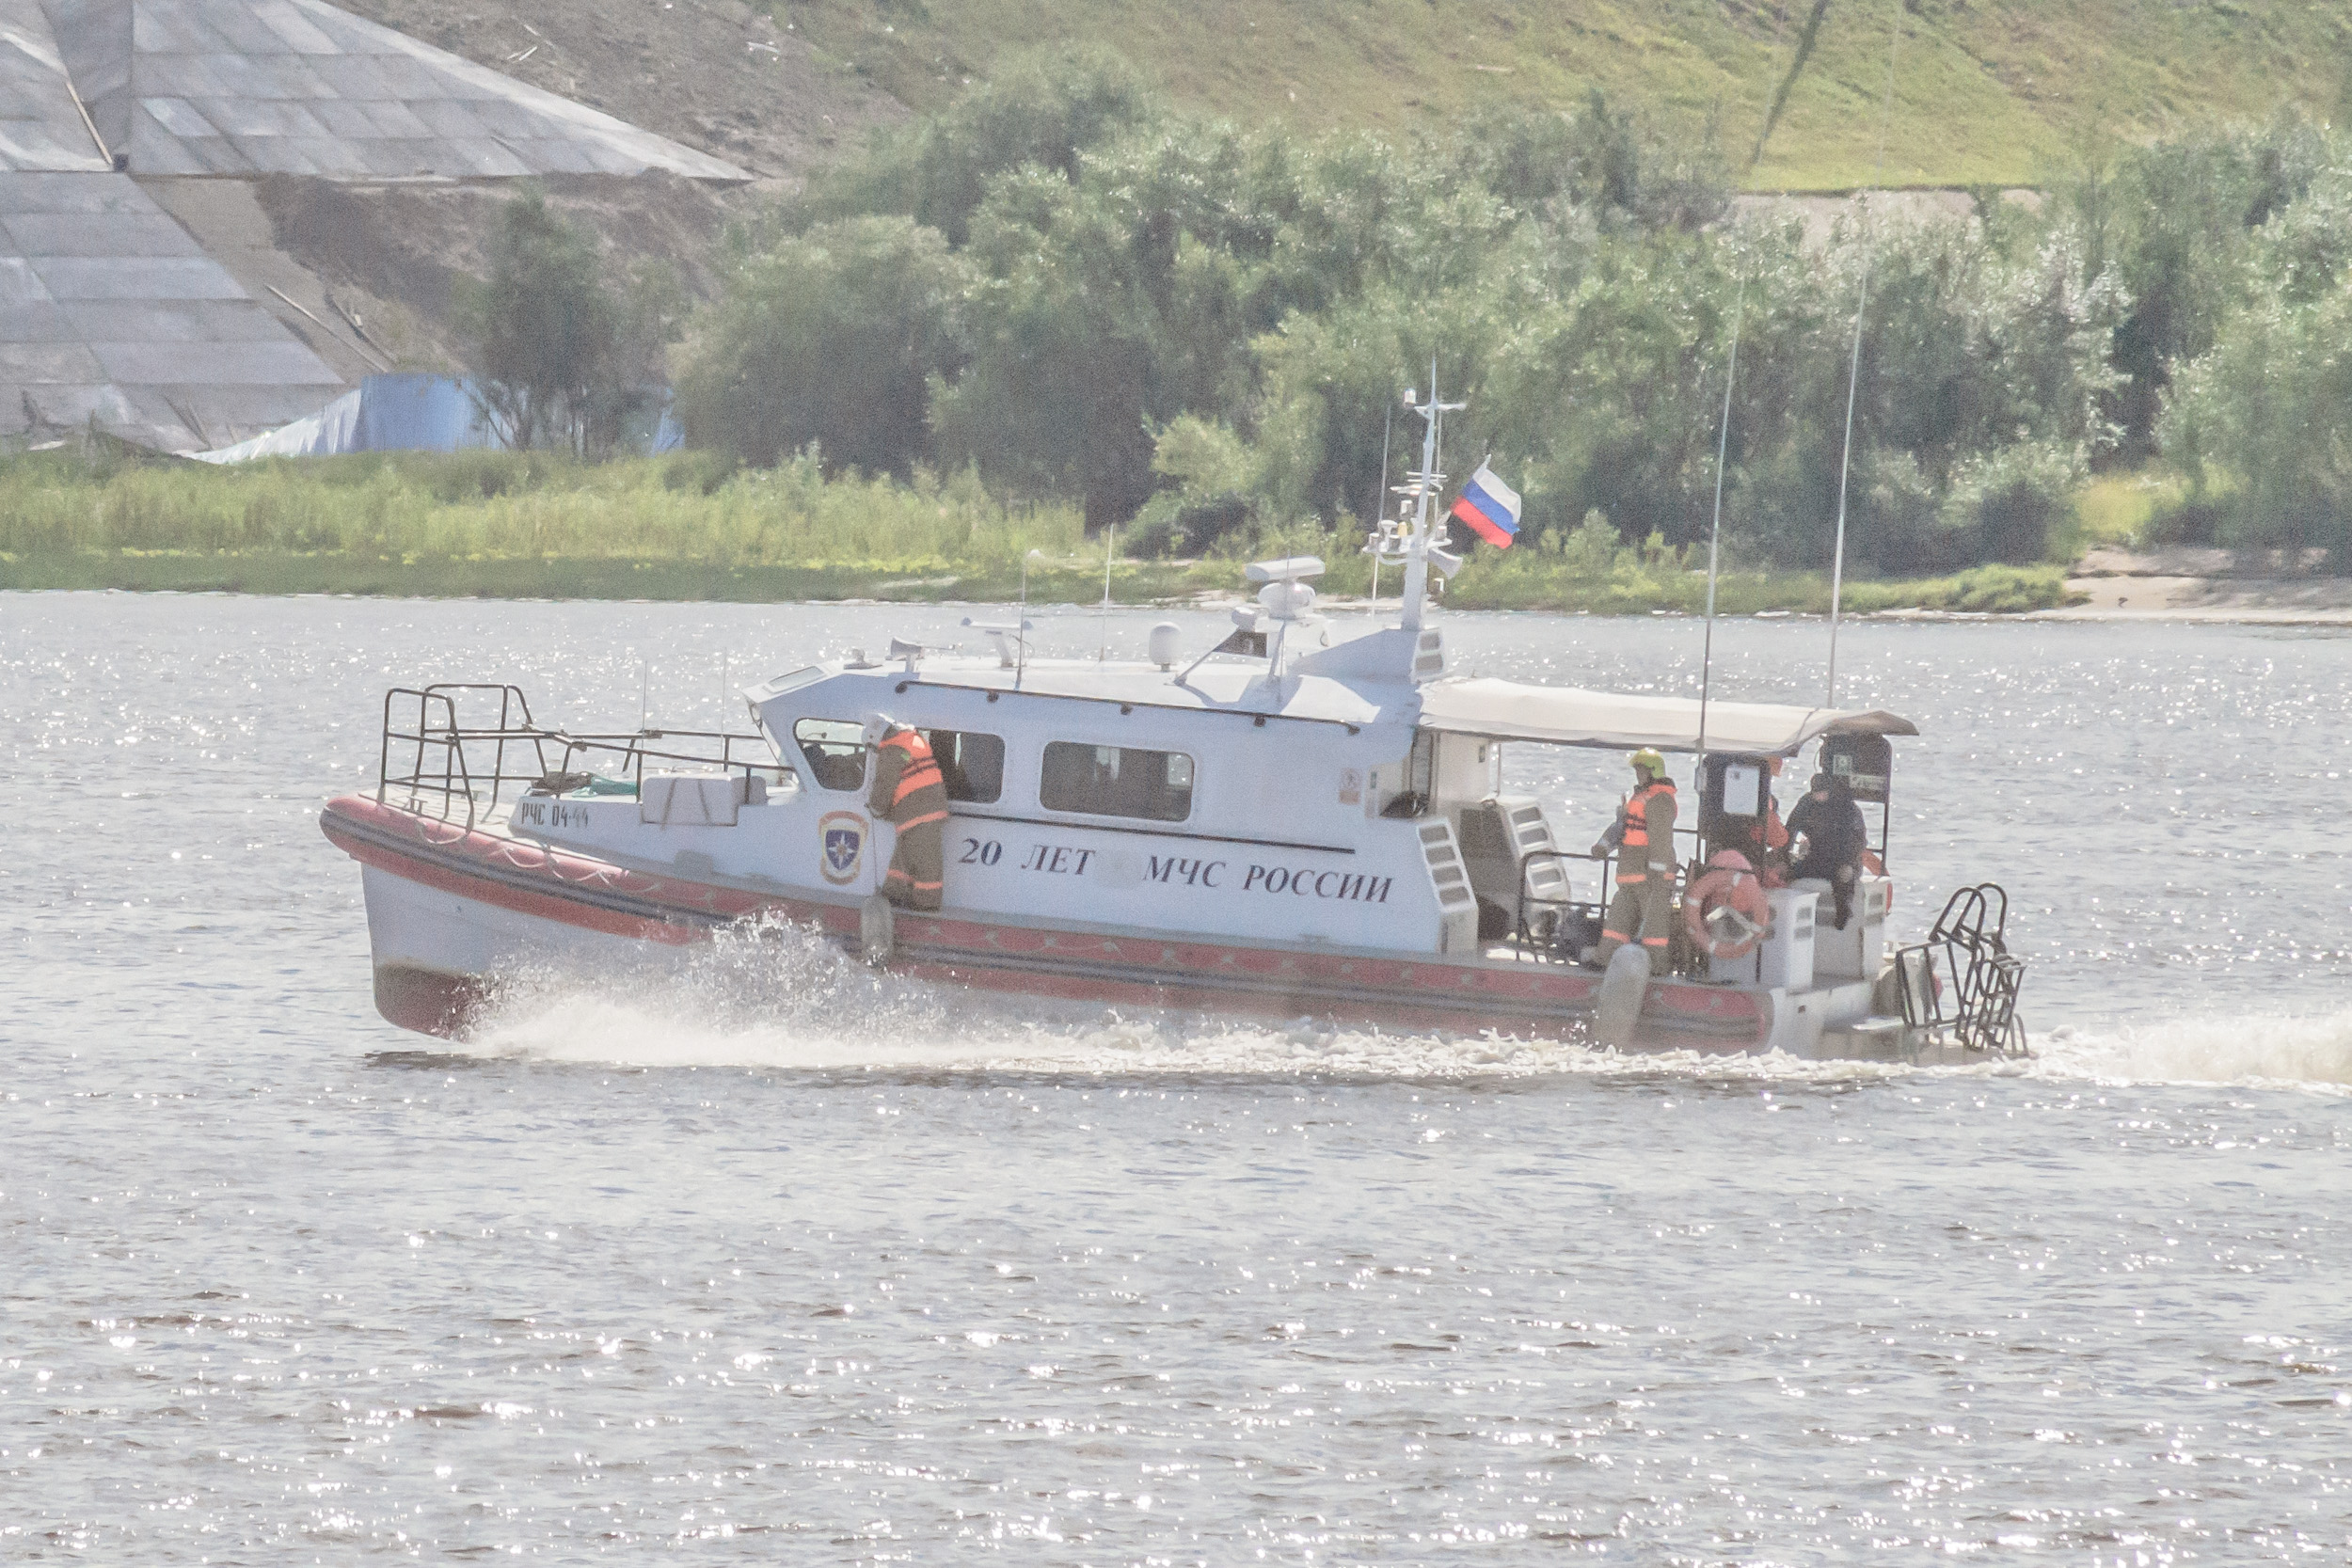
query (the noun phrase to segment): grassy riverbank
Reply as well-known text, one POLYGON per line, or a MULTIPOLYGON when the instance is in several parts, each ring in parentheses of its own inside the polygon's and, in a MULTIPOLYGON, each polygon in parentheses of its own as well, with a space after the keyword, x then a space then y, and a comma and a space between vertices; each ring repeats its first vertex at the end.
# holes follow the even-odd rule
MULTIPOLYGON (((749 601, 863 598, 1003 602, 1018 594, 1025 558, 1033 602, 1094 603, 1103 592, 1101 543, 1086 539, 1074 508, 1006 505, 970 478, 826 482, 810 463, 739 472, 696 453, 586 467, 540 453, 388 454, 254 464, 230 468, 60 451, 0 461, 0 588, 749 601)), ((1706 581, 1692 552, 1624 547, 1597 529, 1503 554, 1481 551, 1451 587, 1455 608, 1632 613, 1701 610, 1706 581)), ((1239 590, 1245 557, 1320 552, 1330 563, 1326 592, 1359 596, 1370 589, 1369 562, 1348 539, 1302 527, 1267 535, 1233 556, 1194 561, 1119 560, 1112 590, 1120 602, 1146 603, 1239 590)), ((1990 567, 1925 582, 1848 581, 1848 610, 2029 610, 2062 601, 2062 572, 2053 567, 1990 567)), ((1718 601, 1728 613, 1826 610, 1830 585, 1821 574, 1727 573, 1718 601)))

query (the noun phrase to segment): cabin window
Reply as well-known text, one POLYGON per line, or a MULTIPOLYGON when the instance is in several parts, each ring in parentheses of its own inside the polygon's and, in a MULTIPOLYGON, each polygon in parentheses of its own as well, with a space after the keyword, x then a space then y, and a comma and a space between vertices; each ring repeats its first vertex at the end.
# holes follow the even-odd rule
POLYGON ((997 802, 1002 789, 1005 747, 1000 736, 983 733, 933 729, 922 731, 941 769, 946 792, 950 800, 981 803, 997 802))
POLYGON ((821 787, 834 790, 856 790, 864 784, 866 750, 861 722, 818 719, 802 719, 792 727, 795 740, 808 764, 811 775, 821 787))
POLYGON ((1045 748, 1040 792, 1041 804, 1049 810, 1181 822, 1189 816, 1194 784, 1194 759, 1180 752, 1056 741, 1045 748))

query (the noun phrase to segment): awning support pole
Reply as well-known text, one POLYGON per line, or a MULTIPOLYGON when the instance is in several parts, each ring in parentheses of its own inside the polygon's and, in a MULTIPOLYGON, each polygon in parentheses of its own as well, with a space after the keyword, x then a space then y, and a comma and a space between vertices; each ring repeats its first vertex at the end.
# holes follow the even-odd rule
POLYGON ((1746 277, 1743 273, 1738 291, 1719 435, 1718 467, 1714 488, 1713 515, 1710 531, 1700 707, 1697 738, 1699 754, 1704 757, 1707 748, 1707 722, 1711 686, 1711 647, 1717 603, 1720 531, 1729 420, 1737 366, 1737 356, 1743 314, 1746 277))
POLYGON ((1874 253, 1875 225, 1868 200, 1883 182, 1896 78, 1896 57, 1902 28, 1900 0, 1896 0, 1881 137, 1871 189, 1864 198, 1864 260, 1851 345, 1834 559, 1830 641, 1825 707, 1836 706, 1837 644, 1842 607, 1842 570, 1847 524, 1849 482, 1860 352, 1874 253))

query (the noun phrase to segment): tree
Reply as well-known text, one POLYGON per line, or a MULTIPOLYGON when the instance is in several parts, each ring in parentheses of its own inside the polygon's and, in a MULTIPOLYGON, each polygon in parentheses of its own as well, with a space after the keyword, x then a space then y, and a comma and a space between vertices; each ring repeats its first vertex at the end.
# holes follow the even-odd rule
POLYGON ((2243 299, 2247 259, 2254 232, 2306 192, 2324 157, 2324 137, 2290 109, 2259 132, 2235 130, 2158 144, 2134 151, 2119 163, 2106 255, 2130 309, 2114 326, 2109 358, 2122 378, 2109 401, 2109 415, 2122 430, 2125 454, 2145 457, 2173 370, 2211 349, 2221 320, 2243 299))
POLYGON ((751 464, 771 465, 815 443, 828 467, 903 474, 929 454, 929 379, 951 374, 960 366, 964 269, 938 232, 900 216, 867 216, 819 226, 742 263, 731 279, 724 299, 704 315, 685 354, 677 380, 679 411, 691 443, 722 449, 751 464))
POLYGON ((543 194, 532 188, 505 206, 489 245, 490 275, 486 280, 460 279, 454 318, 485 400, 510 447, 522 450, 557 442, 583 454, 592 449, 599 404, 611 410, 615 355, 622 325, 622 309, 600 283, 596 241, 547 206, 543 194))
POLYGON ((1062 49, 1014 55, 939 115, 901 130, 882 132, 867 156, 818 176, 788 219, 811 223, 865 214, 898 214, 940 231, 958 248, 966 242, 971 219, 999 178, 1031 165, 1074 182, 1083 154, 1155 118, 1153 100, 1137 74, 1117 56, 1088 49, 1062 49))
POLYGON ((2168 455, 2195 479, 2197 502, 2219 516, 2217 542, 2237 548, 2285 548, 2290 571, 2301 568, 2300 551, 2326 548, 2339 571, 2352 565, 2352 270, 2346 220, 2352 217, 2352 180, 2338 174, 2307 203, 2320 212, 2282 214, 2265 235, 2255 295, 2220 323, 2212 351, 2179 370, 2156 432, 2168 455))

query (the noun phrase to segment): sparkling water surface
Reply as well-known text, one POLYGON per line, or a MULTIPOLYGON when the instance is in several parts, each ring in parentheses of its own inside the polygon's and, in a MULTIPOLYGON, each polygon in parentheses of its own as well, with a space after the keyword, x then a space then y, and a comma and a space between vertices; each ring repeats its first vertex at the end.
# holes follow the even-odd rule
MULTIPOLYGON (((316 832, 319 803, 373 777, 382 688, 398 680, 517 679, 545 721, 629 728, 646 687, 657 721, 708 725, 740 711, 723 690, 858 644, 964 640, 959 609, 504 604, 0 594, 5 926, 0 1019, 0 1561, 244 1563, 506 1557, 665 1562, 1471 1563, 2341 1562, 2352 1560, 2352 636, 2206 626, 1860 623, 1844 630, 1841 703, 1905 712, 1925 733, 1899 745, 1892 847, 1899 928, 1919 930, 1950 886, 1992 876, 2012 892, 2035 1059, 1951 1069, 1616 1056, 1554 1044, 1090 1013, 906 986, 813 948, 722 942, 664 981, 541 979, 464 1050, 395 1031, 373 1014, 357 870, 316 832)), ((1448 617, 1457 670, 1694 693, 1698 626, 1685 620, 1448 617)), ((1819 702, 1826 628, 1798 619, 1719 627, 1717 696, 1819 702)), ((1505 767, 1576 841, 1606 822, 1619 759, 1512 747, 1505 767)), ((1156 612, 1045 617, 1045 652, 1136 654, 1156 612)), ((1174 614, 1197 641, 1220 618, 1174 614)))

